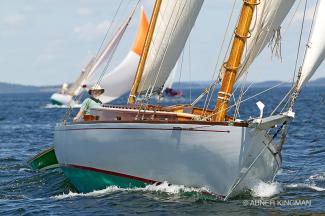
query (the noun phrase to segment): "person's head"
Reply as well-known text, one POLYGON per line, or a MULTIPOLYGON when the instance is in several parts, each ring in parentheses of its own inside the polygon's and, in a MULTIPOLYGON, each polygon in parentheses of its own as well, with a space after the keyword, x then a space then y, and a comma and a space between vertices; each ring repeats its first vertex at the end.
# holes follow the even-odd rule
POLYGON ((98 84, 95 84, 94 86, 90 88, 88 92, 90 96, 91 95, 92 97, 96 97, 95 98, 100 96, 100 95, 104 93, 104 89, 98 84))

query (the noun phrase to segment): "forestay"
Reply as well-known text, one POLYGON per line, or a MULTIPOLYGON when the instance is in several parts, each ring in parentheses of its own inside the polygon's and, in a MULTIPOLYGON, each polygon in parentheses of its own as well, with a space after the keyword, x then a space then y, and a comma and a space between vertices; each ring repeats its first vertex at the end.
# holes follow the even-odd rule
POLYGON ((324 24, 325 16, 325 0, 319 0, 316 10, 316 15, 315 13, 314 21, 310 37, 307 47, 305 58, 302 67, 301 72, 301 76, 298 85, 298 90, 300 90, 308 81, 312 76, 318 68, 323 61, 325 57, 325 28, 324 24))
POLYGON ((262 51, 270 41, 273 36, 275 31, 279 29, 283 21, 289 12, 296 0, 261 0, 260 4, 256 8, 256 12, 253 19, 251 26, 251 34, 247 41, 247 51, 244 58, 242 62, 242 67, 237 74, 237 80, 242 76, 255 59, 262 51))
POLYGON ((155 92, 161 90, 175 65, 185 45, 187 39, 203 4, 204 0, 163 0, 161 4, 155 28, 149 50, 141 81, 137 90, 137 95, 148 90, 152 90, 155 92))

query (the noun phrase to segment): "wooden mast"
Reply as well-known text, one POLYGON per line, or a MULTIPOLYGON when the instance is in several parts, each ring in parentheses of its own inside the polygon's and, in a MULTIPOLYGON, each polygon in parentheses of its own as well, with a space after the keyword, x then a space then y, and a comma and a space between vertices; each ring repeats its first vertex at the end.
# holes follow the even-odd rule
POLYGON ((235 36, 230 54, 228 60, 224 65, 225 71, 223 79, 221 88, 218 94, 218 98, 216 106, 214 110, 215 118, 214 116, 214 121, 225 121, 226 113, 228 106, 229 101, 233 88, 236 79, 236 75, 238 70, 240 66, 241 58, 243 54, 246 40, 249 36, 249 30, 253 16, 254 10, 259 1, 257 0, 242 0, 244 1, 239 20, 237 27, 235 31, 235 36))
POLYGON ((144 46, 143 54, 142 54, 137 70, 135 78, 128 100, 128 104, 133 104, 135 103, 136 95, 141 79, 143 74, 144 68, 147 58, 150 46, 155 28, 162 1, 163 0, 156 0, 153 11, 147 36, 144 46))

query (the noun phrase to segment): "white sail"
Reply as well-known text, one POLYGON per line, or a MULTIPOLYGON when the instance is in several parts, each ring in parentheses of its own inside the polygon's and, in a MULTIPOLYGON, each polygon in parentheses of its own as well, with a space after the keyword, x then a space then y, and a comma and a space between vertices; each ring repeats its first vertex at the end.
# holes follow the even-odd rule
POLYGON ((67 94, 72 95, 70 96, 75 96, 79 94, 82 88, 82 86, 85 81, 89 75, 90 72, 93 65, 95 61, 95 58, 92 58, 87 65, 81 72, 80 74, 76 80, 68 89, 67 94))
POLYGON ((204 0, 163 0, 159 12, 155 29, 149 50, 141 81, 137 90, 137 95, 151 88, 155 91, 161 90, 175 65, 185 45, 187 39, 198 15, 204 0))
POLYGON ((148 31, 149 25, 148 21, 145 15, 144 9, 141 7, 141 15, 137 35, 132 48, 122 62, 111 72, 104 76, 100 84, 105 90, 104 94, 101 95, 99 99, 104 103, 108 103, 117 98, 130 91, 136 72, 139 61, 142 54, 143 49, 146 36, 148 31))
POLYGON ((301 75, 298 86, 299 91, 308 81, 311 78, 325 58, 325 28, 324 24, 325 16, 325 0, 319 0, 317 7, 311 34, 307 47, 306 55, 301 70, 301 75))
POLYGON ((107 63, 107 60, 112 57, 113 53, 114 55, 115 50, 123 36, 132 18, 133 14, 133 12, 132 11, 130 15, 127 19, 118 29, 115 33, 113 37, 101 52, 96 57, 93 64, 92 65, 89 72, 86 73, 88 74, 85 78, 81 83, 81 87, 82 85, 91 83, 90 79, 93 74, 104 64, 102 63, 107 63))
POLYGON ((274 31, 278 30, 287 15, 295 2, 295 0, 261 0, 260 4, 256 8, 256 12, 253 18, 251 26, 251 34, 247 41, 247 51, 245 56, 242 62, 242 67, 237 74, 237 80, 241 77, 255 59, 262 51, 270 41, 273 35, 274 35, 274 31))
POLYGON ((176 74, 178 67, 178 63, 176 63, 176 64, 169 76, 165 83, 164 88, 163 86, 163 91, 167 88, 171 89, 175 79, 176 74))

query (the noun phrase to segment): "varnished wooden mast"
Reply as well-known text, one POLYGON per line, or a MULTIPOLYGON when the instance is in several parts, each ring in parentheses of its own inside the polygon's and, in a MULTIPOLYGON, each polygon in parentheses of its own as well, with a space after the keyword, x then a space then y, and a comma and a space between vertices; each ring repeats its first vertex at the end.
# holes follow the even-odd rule
POLYGON ((249 30, 255 8, 258 3, 258 0, 245 0, 242 8, 241 13, 237 27, 235 31, 235 36, 232 47, 229 57, 228 61, 224 64, 225 70, 226 68, 224 75, 221 88, 218 94, 218 98, 216 106, 214 110, 215 115, 214 118, 215 121, 225 121, 226 113, 228 106, 229 100, 232 92, 236 77, 237 72, 240 65, 241 60, 244 50, 246 40, 249 36, 249 30))
POLYGON ((156 0, 153 11, 147 36, 144 47, 143 53, 140 60, 137 70, 135 78, 128 100, 128 104, 133 104, 135 103, 136 95, 141 79, 143 74, 144 68, 147 58, 150 46, 155 28, 162 0, 156 0))

